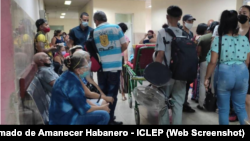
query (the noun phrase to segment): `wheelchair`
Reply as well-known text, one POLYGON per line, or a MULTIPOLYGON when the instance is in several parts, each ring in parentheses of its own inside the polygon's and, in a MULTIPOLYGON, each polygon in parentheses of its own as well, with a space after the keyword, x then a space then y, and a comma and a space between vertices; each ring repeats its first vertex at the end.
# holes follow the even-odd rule
MULTIPOLYGON (((152 56, 154 52, 155 48, 155 44, 141 44, 137 45, 133 45, 134 51, 134 58, 132 63, 130 62, 126 62, 128 63, 123 66, 125 69, 123 70, 125 70, 123 78, 125 80, 120 80, 123 81, 127 84, 124 84, 125 88, 126 90, 127 88, 129 106, 131 109, 133 104, 132 93, 135 87, 137 87, 138 84, 142 85, 144 80, 145 81, 146 81, 142 75, 143 75, 144 68, 153 61, 152 56)), ((137 104, 135 101, 135 106, 136 108, 137 104)))

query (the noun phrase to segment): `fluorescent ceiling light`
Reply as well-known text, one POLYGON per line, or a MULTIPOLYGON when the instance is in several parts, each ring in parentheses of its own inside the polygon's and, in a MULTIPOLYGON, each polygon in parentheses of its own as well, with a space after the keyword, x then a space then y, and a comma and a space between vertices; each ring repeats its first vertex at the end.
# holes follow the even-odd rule
POLYGON ((153 7, 151 6, 150 4, 149 8, 153 7))
POLYGON ((71 3, 71 1, 65 1, 64 5, 65 4, 66 5, 70 5, 71 3))
POLYGON ((64 18, 64 16, 60 16, 60 18, 64 18))
POLYGON ((65 13, 61 13, 62 16, 63 14, 63 16, 67 14, 65 13))

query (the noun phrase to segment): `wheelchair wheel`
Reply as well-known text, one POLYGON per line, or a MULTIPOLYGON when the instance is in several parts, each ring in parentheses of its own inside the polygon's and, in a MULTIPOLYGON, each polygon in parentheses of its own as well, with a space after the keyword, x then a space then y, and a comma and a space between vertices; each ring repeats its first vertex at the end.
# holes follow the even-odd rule
POLYGON ((129 104, 129 107, 132 108, 132 95, 128 96, 129 100, 128 99, 129 104))
POLYGON ((135 107, 134 109, 134 113, 136 125, 140 125, 140 115, 138 107, 135 107))

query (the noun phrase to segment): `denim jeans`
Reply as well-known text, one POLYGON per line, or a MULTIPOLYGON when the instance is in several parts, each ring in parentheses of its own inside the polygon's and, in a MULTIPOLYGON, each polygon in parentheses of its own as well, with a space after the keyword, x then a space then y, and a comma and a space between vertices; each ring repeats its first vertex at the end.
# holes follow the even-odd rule
POLYGON ((230 100, 230 96, 231 97, 234 110, 237 115, 241 125, 245 124, 244 120, 248 118, 247 113, 245 107, 245 101, 248 88, 248 86, 249 74, 248 69, 244 62, 243 64, 237 65, 238 64, 229 65, 221 64, 219 68, 219 73, 217 67, 216 67, 215 71, 214 80, 215 88, 215 89, 217 93, 217 103, 219 111, 219 124, 222 125, 228 125, 229 123, 230 100), (217 78, 218 76, 218 80, 217 82, 217 78))
POLYGON ((108 113, 109 112, 107 112, 103 110, 97 110, 92 112, 91 112, 84 115, 80 115, 77 117, 75 125, 107 125, 109 121, 110 117, 108 113))
POLYGON ((118 72, 99 72, 97 73, 98 77, 98 84, 100 88, 106 95, 106 96, 110 96, 113 97, 114 101, 112 105, 111 103, 109 106, 110 110, 110 122, 112 122, 114 118, 114 114, 117 102, 118 88, 119 90, 120 82, 120 75, 121 71, 116 71, 118 72))

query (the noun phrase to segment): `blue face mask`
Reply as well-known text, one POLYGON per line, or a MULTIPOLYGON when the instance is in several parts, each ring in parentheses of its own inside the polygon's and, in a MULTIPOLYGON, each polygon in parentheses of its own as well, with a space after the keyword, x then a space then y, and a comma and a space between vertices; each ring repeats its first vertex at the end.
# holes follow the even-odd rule
POLYGON ((80 76, 82 79, 85 78, 91 74, 89 73, 91 72, 87 71, 80 75, 80 76))
POLYGON ((82 24, 85 28, 86 27, 88 26, 88 22, 83 21, 82 24))

